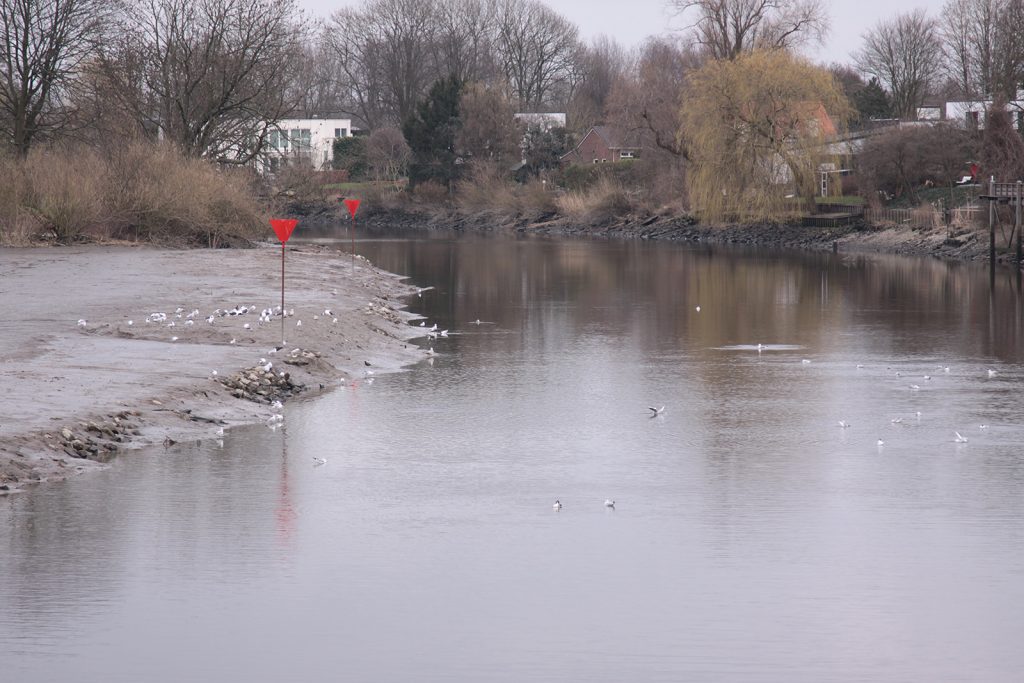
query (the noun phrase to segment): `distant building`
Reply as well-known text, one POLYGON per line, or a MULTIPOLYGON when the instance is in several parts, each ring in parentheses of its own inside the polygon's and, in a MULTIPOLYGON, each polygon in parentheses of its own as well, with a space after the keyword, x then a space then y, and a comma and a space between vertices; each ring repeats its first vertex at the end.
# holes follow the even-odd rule
MULTIPOLYGON (((969 101, 954 101, 946 102, 944 106, 943 117, 946 121, 973 130, 984 130, 987 111, 993 106, 993 100, 989 99, 969 101)), ((1024 131, 1024 91, 1018 91, 1016 99, 1007 103, 1006 108, 1011 117, 1014 127, 1019 131, 1024 131)))
POLYGON ((561 160, 563 164, 586 164, 613 163, 624 160, 631 160, 639 157, 641 147, 638 135, 627 133, 613 126, 600 125, 591 128, 574 149, 564 155, 561 160))
POLYGON ((269 133, 266 159, 263 165, 264 171, 274 173, 285 163, 295 164, 314 169, 329 169, 333 160, 333 143, 335 139, 353 136, 351 119, 333 118, 312 118, 310 119, 287 119, 279 121, 274 129, 269 133))
POLYGON ((538 129, 542 130, 546 132, 554 128, 566 128, 566 113, 545 113, 523 112, 514 114, 514 118, 521 123, 527 128, 538 129))

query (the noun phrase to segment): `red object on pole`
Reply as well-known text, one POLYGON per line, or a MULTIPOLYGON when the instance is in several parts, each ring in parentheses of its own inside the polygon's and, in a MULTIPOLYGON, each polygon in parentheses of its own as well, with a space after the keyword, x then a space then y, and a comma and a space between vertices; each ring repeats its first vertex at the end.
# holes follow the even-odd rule
POLYGON ((281 243, 281 317, 282 339, 282 347, 285 343, 284 323, 285 315, 285 245, 293 232, 298 222, 296 219, 270 219, 271 226, 281 243))
POLYGON ((351 241, 351 253, 352 267, 354 271, 355 228, 355 219, 356 213, 360 204, 360 199, 345 199, 344 202, 350 214, 352 220, 351 241))

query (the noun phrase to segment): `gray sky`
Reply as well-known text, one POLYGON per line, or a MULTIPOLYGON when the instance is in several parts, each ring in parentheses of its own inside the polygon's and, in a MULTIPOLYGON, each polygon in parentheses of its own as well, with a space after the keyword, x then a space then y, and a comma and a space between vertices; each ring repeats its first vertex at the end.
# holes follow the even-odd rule
MULTIPOLYGON (((578 25, 584 37, 589 38, 603 34, 615 37, 624 46, 632 46, 641 42, 645 37, 681 27, 683 22, 669 15, 664 0, 542 0, 548 5, 578 25)), ((851 52, 859 48, 861 35, 881 19, 918 8, 924 8, 936 16, 944 3, 942 0, 825 0, 831 16, 832 32, 825 46, 812 52, 810 56, 822 62, 849 62, 851 52)), ((339 7, 360 5, 361 0, 299 0, 300 5, 315 16, 326 16, 339 7)))

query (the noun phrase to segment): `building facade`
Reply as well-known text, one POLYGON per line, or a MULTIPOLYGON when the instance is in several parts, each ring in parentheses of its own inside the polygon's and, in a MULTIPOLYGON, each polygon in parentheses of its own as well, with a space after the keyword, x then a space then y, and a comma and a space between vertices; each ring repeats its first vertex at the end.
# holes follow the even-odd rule
POLYGON ((275 172, 284 164, 293 164, 320 170, 330 169, 333 159, 333 144, 335 139, 353 136, 351 119, 331 118, 314 118, 312 119, 287 119, 279 121, 268 137, 268 144, 264 170, 271 173, 275 172))

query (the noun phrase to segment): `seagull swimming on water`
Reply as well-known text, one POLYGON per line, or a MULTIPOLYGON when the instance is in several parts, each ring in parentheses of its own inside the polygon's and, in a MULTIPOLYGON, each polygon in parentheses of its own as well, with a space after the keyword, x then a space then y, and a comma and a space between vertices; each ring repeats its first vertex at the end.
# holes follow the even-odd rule
POLYGON ((559 500, 556 500, 553 505, 553 509, 558 512, 562 507, 562 505, 559 500))
POLYGON ((955 443, 968 443, 968 438, 962 435, 957 431, 955 431, 955 443))
POLYGON ((657 407, 651 406, 647 409, 652 412, 652 417, 657 416, 663 414, 665 410, 665 406, 663 404, 661 407, 657 407))
POLYGON ((614 509, 615 507, 615 501, 610 499, 606 499, 604 503, 605 508, 610 508, 614 509))
POLYGON ((839 427, 845 429, 850 427, 849 423, 843 420, 841 420, 837 423, 839 427))
POLYGON ((313 460, 313 466, 315 467, 324 465, 328 461, 324 458, 316 457, 314 455, 313 460))

